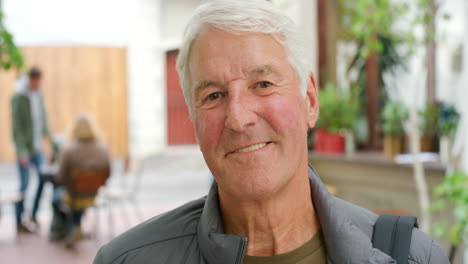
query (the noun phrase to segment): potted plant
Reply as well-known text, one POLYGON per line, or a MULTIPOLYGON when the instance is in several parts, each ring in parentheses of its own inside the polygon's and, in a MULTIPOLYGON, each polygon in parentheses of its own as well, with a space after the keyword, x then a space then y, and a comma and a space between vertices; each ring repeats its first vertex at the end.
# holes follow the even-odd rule
POLYGON ((384 153, 386 157, 393 159, 393 157, 402 152, 402 137, 404 133, 403 122, 405 120, 408 118, 408 112, 404 104, 398 101, 389 101, 385 106, 382 113, 382 122, 383 120, 382 128, 384 135, 384 153))
POLYGON ((357 120, 359 111, 359 104, 355 97, 357 89, 353 89, 353 92, 339 92, 337 88, 329 82, 324 89, 319 91, 320 115, 316 127, 314 142, 315 151, 319 153, 344 153, 345 149, 345 134, 351 132, 354 125, 357 120))
POLYGON ((438 130, 439 111, 437 106, 427 105, 424 110, 419 111, 419 127, 421 134, 421 152, 432 152, 436 150, 436 146, 435 142, 438 130))
POLYGON ((438 108, 439 112, 439 124, 438 122, 439 127, 440 141, 439 150, 441 161, 446 165, 451 159, 451 150, 460 118, 460 114, 457 111, 454 105, 446 103, 440 103, 438 108))
POLYGON ((448 234, 451 244, 449 255, 450 262, 453 263, 454 257, 458 246, 463 242, 468 242, 468 174, 461 172, 456 172, 446 178, 443 182, 434 189, 433 196, 433 202, 431 205, 430 210, 432 213, 445 211, 449 210, 453 213, 454 221, 449 228, 446 222, 437 223, 433 225, 432 230, 437 237, 442 237, 448 234))

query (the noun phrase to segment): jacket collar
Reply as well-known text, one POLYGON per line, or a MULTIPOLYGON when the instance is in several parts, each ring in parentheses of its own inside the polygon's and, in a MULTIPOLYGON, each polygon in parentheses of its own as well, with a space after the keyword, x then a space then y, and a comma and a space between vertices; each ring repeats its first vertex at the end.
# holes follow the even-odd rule
POLYGON ((213 183, 207 197, 202 213, 197 232, 197 237, 202 254, 209 264, 221 263, 232 264, 242 264, 243 255, 245 254, 245 247, 247 243, 247 238, 237 235, 232 235, 224 234, 224 229, 220 212, 218 193, 218 187, 216 183, 213 183))
MULTIPOLYGON (((370 238, 355 225, 343 214, 339 212, 336 205, 337 199, 331 195, 321 181, 314 169, 309 165, 308 172, 311 186, 312 200, 320 222, 325 241, 328 258, 328 263, 339 264, 360 264, 364 263, 375 264, 392 264, 396 263, 392 258, 373 247, 370 238)), ((247 243, 247 238, 237 235, 232 235, 224 234, 224 229, 221 216, 218 195, 218 188, 215 182, 209 192, 204 207, 198 227, 197 237, 203 257, 210 263, 241 264, 245 251, 247 243)))
POLYGON ((329 263, 340 264, 344 263, 349 264, 359 264, 363 263, 376 264, 392 264, 396 263, 392 258, 373 247, 370 237, 350 221, 346 214, 340 211, 336 204, 338 200, 330 194, 322 182, 314 169, 309 164, 309 175, 311 187, 312 199, 321 227, 325 241, 327 251, 327 255, 329 263))

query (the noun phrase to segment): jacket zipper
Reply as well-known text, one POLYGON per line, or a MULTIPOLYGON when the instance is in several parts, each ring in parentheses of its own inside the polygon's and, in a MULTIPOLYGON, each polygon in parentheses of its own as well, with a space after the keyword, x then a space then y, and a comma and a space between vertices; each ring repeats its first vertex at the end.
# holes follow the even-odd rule
POLYGON ((245 255, 245 247, 247 243, 247 238, 242 238, 241 244, 239 248, 239 252, 238 257, 236 263, 237 264, 242 264, 244 255, 245 255))

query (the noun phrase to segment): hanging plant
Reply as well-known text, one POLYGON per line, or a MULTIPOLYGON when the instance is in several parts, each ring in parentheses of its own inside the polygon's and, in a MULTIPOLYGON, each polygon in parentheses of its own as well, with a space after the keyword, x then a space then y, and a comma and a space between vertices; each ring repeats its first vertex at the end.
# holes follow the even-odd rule
MULTIPOLYGON (((13 68, 21 69, 24 65, 24 59, 19 48, 15 45, 13 36, 6 28, 3 23, 4 15, 2 11, 0 10, 0 67, 6 70, 13 68)), ((1 10, 1 1, 0 3, 0 8, 1 10)))

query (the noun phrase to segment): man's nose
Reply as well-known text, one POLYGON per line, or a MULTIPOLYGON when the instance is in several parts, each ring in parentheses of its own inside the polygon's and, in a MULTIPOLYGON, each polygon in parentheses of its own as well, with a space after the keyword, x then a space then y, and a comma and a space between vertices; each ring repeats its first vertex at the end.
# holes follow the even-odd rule
POLYGON ((256 104, 253 95, 247 94, 249 93, 244 91, 242 92, 235 92, 231 93, 228 97, 227 113, 226 114, 225 127, 234 131, 238 132, 242 132, 249 127, 254 125, 257 121, 257 115, 255 110, 256 104))

